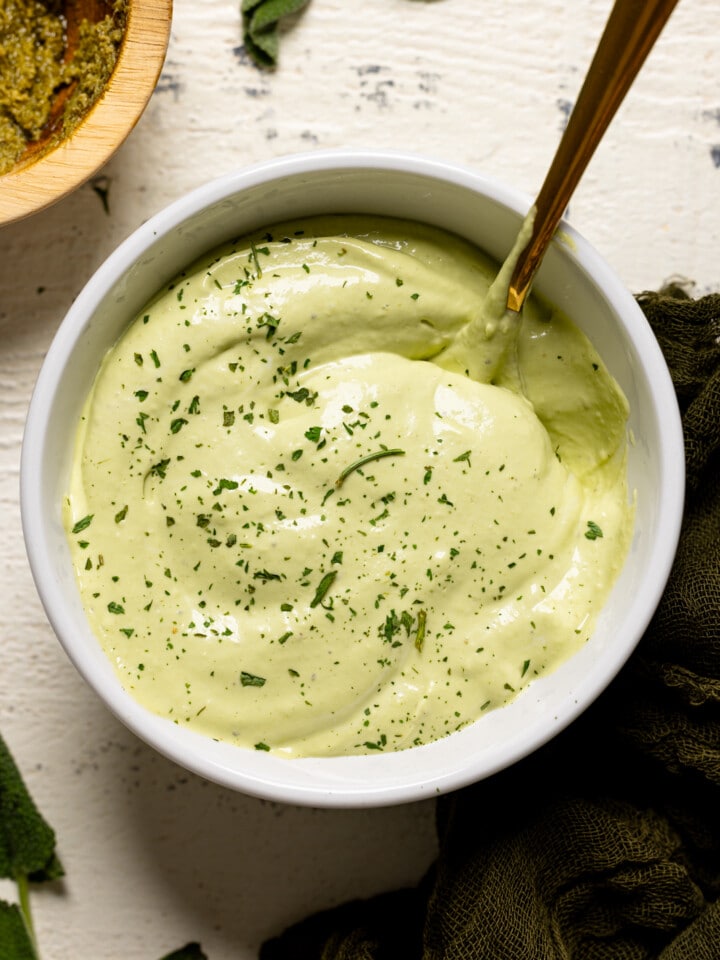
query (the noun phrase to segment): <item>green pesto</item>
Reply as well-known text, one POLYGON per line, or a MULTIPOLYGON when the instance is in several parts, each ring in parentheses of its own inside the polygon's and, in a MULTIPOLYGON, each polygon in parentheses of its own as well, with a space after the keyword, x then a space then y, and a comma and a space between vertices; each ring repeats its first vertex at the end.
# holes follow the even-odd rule
POLYGON ((28 147, 40 143, 49 148, 70 134, 101 95, 114 68, 124 33, 128 0, 113 0, 108 14, 95 24, 83 19, 78 26, 77 44, 70 58, 66 57, 66 24, 63 4, 57 0, 5 0, 0 13, 0 175, 8 172, 23 156, 28 147), (67 96, 59 119, 54 118, 53 109, 58 96, 66 92, 67 96))

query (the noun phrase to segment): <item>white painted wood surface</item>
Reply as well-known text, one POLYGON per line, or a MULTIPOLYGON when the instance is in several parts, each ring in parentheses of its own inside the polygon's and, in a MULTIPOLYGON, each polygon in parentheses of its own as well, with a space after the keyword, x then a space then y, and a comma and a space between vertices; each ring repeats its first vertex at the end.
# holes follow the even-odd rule
MULTIPOLYGON (((74 672, 46 623, 26 563, 18 511, 19 454, 26 407, 43 355, 67 307, 106 255, 139 224, 183 192, 216 175, 282 154, 331 147, 391 147, 451 159, 498 178, 532 196, 538 188, 609 11, 611 0, 429 0, 316 0, 283 31, 280 67, 273 75, 260 73, 241 51, 239 0, 176 0, 172 38, 161 82, 141 122, 106 169, 110 215, 90 183, 45 213, 0 230, 0 499, 2 514, 0 561, 0 725, 39 804, 57 831, 67 879, 32 896, 43 960, 152 960, 190 940, 200 940, 211 960, 254 958, 260 941, 313 910, 417 881, 434 856, 433 803, 374 811, 318 811, 260 802, 205 783, 153 753, 116 722, 74 672)), ((720 286, 720 8, 714 0, 682 0, 572 200, 569 220, 597 247, 633 292, 657 287, 673 275, 695 281, 697 294, 720 286)))

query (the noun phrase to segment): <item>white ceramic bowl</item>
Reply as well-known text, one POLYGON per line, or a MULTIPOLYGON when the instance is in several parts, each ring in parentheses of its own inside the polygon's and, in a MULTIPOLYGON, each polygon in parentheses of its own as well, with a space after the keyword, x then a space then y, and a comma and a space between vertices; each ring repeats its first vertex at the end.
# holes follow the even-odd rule
POLYGON ((430 797, 482 779, 522 758, 558 733, 595 699, 622 667, 647 626, 666 583, 679 534, 684 489, 684 455, 679 414, 669 374, 655 339, 638 305, 598 254, 567 225, 549 250, 534 287, 573 318, 591 338, 630 401, 629 487, 638 493, 635 529, 628 559, 588 644, 560 668, 529 685, 515 701, 443 740, 401 752, 366 756, 289 760, 211 740, 147 712, 124 691, 88 625, 79 598, 61 518, 61 503, 66 488, 78 415, 104 353, 153 293, 199 256, 229 238, 278 221, 312 214, 358 212, 415 219, 455 231, 500 260, 507 254, 530 201, 473 172, 444 163, 395 153, 320 152, 276 160, 203 185, 144 224, 114 252, 88 283, 62 322, 41 369, 27 419, 21 466, 22 521, 30 565, 49 620, 73 664, 116 716, 158 751, 204 777, 252 795, 293 803, 331 807, 377 806, 430 797))

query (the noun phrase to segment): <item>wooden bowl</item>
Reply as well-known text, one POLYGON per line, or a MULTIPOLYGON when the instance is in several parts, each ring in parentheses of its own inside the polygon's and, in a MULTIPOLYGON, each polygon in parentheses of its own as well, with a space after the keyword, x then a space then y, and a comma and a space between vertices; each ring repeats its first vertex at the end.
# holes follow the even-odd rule
MULTIPOLYGON (((105 164, 125 139, 141 116, 157 83, 166 53, 171 28, 172 0, 128 0, 126 28, 115 66, 103 93, 69 135, 53 146, 51 133, 61 117, 68 90, 61 91, 56 97, 46 131, 37 142, 30 145, 12 169, 0 178, 0 225, 15 221, 41 210, 61 199, 85 182, 105 164)), ((106 14, 104 0, 65 0, 65 12, 67 23, 67 50, 70 55, 77 42, 77 26, 83 18, 95 23, 106 14)))

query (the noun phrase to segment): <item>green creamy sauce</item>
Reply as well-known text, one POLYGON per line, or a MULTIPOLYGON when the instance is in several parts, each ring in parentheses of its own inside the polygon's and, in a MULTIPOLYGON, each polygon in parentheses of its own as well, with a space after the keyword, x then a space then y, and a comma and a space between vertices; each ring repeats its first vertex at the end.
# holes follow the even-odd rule
POLYGON ((498 333, 477 317, 498 267, 458 237, 417 224, 376 218, 326 217, 281 225, 215 252, 173 282, 147 306, 105 358, 82 417, 65 516, 81 595, 91 624, 127 690, 150 710, 215 738, 288 756, 349 754, 402 749, 435 740, 506 704, 535 678, 557 666, 584 644, 624 560, 632 527, 625 472, 626 401, 588 340, 567 318, 529 300, 505 362, 496 364, 498 333), (472 378, 458 368, 458 343, 473 343, 472 378), (483 382, 483 342, 492 356, 492 383, 483 382))

